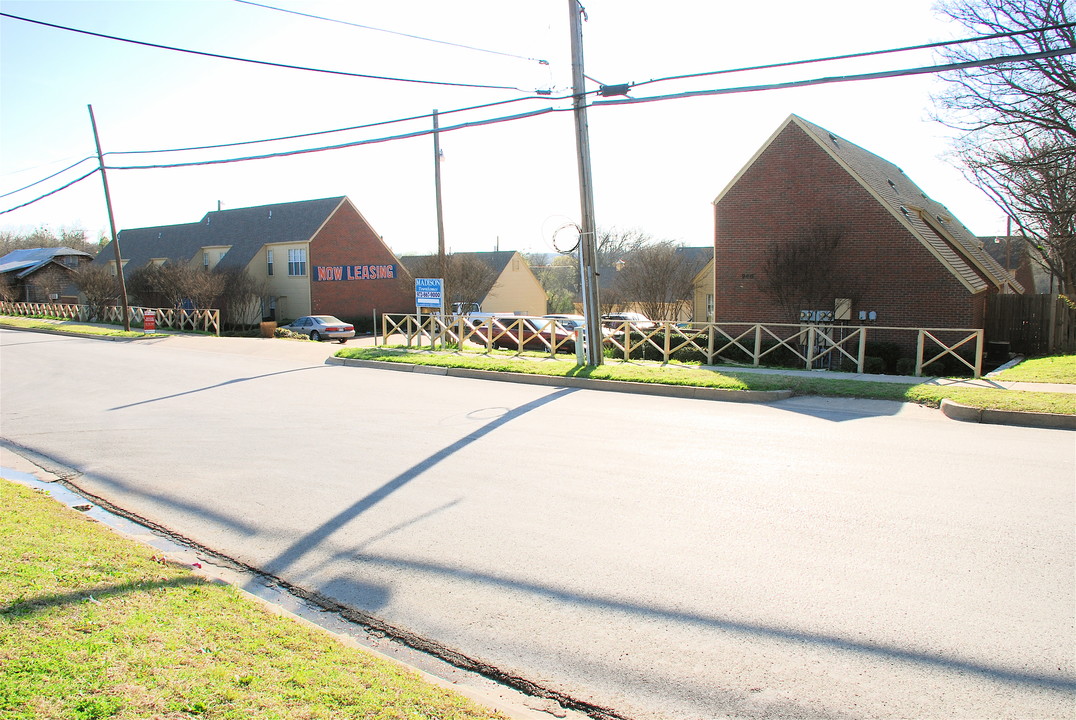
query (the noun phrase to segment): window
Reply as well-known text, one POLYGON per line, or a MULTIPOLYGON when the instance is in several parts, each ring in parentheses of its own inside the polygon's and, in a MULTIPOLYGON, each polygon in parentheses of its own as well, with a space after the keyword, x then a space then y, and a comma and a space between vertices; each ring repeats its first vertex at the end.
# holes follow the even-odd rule
POLYGON ((302 248, 297 249, 288 249, 288 276, 304 276, 306 273, 306 251, 302 248))
POLYGON ((209 268, 209 252, 203 252, 203 268, 207 271, 209 268))
POLYGON ((273 249, 267 249, 267 275, 272 277, 274 273, 273 270, 274 266, 273 265, 274 260, 273 253, 273 249))
POLYGON ((706 294, 706 301, 705 318, 706 322, 713 322, 714 318, 714 312, 715 308, 714 303, 714 294, 706 294))

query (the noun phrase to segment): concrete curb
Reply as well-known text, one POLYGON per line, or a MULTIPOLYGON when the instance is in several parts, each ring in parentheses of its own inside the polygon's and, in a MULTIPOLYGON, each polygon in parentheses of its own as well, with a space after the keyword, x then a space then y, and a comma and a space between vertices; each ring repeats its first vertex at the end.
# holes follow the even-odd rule
POLYGON ((940 408, 945 416, 958 421, 991 424, 998 424, 1050 429, 1076 430, 1076 415, 1070 415, 985 409, 963 405, 943 398, 940 408))
POLYGON ((571 387, 603 391, 623 392, 668 397, 734 402, 766 403, 786 399, 792 395, 791 390, 762 391, 744 391, 713 388, 671 385, 557 376, 548 376, 459 368, 454 368, 331 357, 326 362, 330 364, 428 374, 558 387, 571 387))

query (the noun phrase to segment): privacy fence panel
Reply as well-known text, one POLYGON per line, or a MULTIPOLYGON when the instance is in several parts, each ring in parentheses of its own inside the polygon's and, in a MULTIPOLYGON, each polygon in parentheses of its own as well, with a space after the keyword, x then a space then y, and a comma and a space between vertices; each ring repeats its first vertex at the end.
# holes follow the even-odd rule
POLYGON ((1041 294, 1037 295, 997 295, 989 298, 987 310, 986 339, 988 343, 1007 343, 1011 352, 1026 355, 1041 355, 1076 352, 1076 310, 1064 299, 1056 295, 1041 294))

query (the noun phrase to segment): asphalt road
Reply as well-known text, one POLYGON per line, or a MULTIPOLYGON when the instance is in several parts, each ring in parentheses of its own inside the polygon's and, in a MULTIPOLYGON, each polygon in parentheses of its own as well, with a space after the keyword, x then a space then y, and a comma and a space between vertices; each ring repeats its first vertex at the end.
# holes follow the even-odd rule
POLYGON ((0 330, 0 436, 78 470, 83 488, 224 553, 546 688, 632 718, 1072 718, 1076 712, 1076 438, 1072 432, 957 423, 933 410, 893 403, 796 398, 769 405, 710 402, 514 384, 324 365, 334 347, 284 341, 177 338, 121 343, 0 330))

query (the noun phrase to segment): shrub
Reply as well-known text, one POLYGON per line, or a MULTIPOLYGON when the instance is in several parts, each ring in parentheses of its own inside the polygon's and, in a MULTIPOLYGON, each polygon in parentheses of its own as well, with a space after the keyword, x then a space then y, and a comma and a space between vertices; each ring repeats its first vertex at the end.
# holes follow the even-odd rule
POLYGON ((881 359, 883 363, 883 368, 882 373, 892 373, 897 372, 897 363, 902 349, 898 343, 885 341, 873 341, 865 343, 865 355, 881 359))
POLYGON ((902 357, 897 359, 895 369, 897 375, 914 375, 916 361, 912 358, 902 357))
POLYGON ((868 374, 885 374, 886 370, 886 364, 884 359, 876 356, 865 356, 864 361, 864 372, 868 374))
POLYGON ((302 340, 310 340, 309 337, 303 334, 297 333, 282 327, 277 327, 274 332, 274 337, 278 338, 282 338, 302 340))

